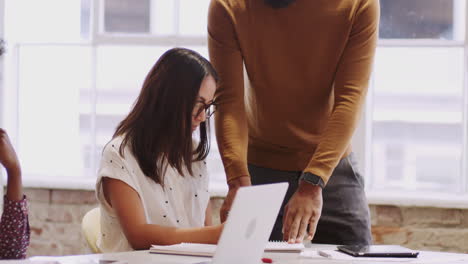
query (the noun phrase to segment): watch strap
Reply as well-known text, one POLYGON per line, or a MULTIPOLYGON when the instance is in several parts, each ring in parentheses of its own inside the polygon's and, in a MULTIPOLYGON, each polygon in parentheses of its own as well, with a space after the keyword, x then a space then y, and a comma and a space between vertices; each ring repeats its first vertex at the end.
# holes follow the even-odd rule
POLYGON ((325 184, 322 178, 321 177, 310 172, 303 172, 301 175, 300 180, 302 180, 310 184, 316 185, 322 188, 322 190, 325 186, 325 184))

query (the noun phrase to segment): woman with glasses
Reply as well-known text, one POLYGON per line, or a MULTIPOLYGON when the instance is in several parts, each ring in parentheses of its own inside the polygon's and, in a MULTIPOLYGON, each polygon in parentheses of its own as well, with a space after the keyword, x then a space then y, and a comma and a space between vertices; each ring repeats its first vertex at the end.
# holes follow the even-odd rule
POLYGON ((217 75, 210 63, 196 52, 187 49, 175 48, 164 53, 149 72, 138 97, 131 111, 118 126, 111 141, 104 147, 96 187, 101 213, 101 231, 98 246, 102 252, 128 251, 134 249, 148 249, 152 244, 165 245, 184 242, 205 243, 216 243, 222 230, 222 225, 212 226, 209 202, 208 179, 205 159, 210 147, 208 118, 214 113, 214 94, 216 89, 217 75), (192 138, 192 134, 197 135, 197 139, 192 138), (200 133, 193 133, 198 129, 200 133))

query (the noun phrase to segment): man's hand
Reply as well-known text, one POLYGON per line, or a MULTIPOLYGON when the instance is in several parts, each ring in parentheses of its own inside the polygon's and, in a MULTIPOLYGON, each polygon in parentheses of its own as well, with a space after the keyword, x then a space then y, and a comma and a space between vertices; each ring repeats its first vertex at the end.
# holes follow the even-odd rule
POLYGON ((220 210, 220 217, 221 223, 224 223, 226 220, 233 201, 238 189, 241 187, 246 186, 251 186, 251 183, 250 176, 242 176, 244 177, 237 178, 228 182, 229 190, 227 195, 220 210))
POLYGON ((308 234, 308 239, 312 239, 315 233, 318 221, 321 214, 323 201, 322 198, 322 191, 321 187, 301 181, 300 185, 289 201, 284 210, 283 223, 283 239, 291 243, 301 243, 303 240, 307 232, 308 234), (308 233, 307 230, 308 225, 309 227, 308 233))

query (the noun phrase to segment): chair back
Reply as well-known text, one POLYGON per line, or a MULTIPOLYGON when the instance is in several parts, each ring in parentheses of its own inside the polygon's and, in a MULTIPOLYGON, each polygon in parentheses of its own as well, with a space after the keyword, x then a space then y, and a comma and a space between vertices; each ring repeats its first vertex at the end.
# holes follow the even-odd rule
POLYGON ((87 243, 89 247, 92 251, 94 253, 101 253, 101 252, 97 246, 97 241, 99 236, 101 232, 100 219, 100 208, 98 207, 93 209, 92 209, 86 213, 82 220, 82 231, 87 243))

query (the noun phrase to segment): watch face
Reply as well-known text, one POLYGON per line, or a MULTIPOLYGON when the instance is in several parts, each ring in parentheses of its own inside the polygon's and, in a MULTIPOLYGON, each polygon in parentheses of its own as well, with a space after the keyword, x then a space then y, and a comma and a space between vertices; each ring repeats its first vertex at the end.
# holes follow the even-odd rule
POLYGON ((302 176, 302 179, 309 183, 316 185, 318 185, 323 188, 324 186, 323 182, 320 177, 309 172, 304 172, 302 176))
POLYGON ((320 179, 318 176, 311 174, 313 173, 308 172, 306 174, 305 172, 304 178, 308 181, 315 184, 318 184, 320 179))

